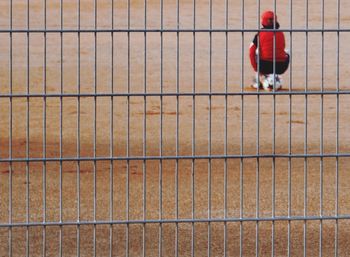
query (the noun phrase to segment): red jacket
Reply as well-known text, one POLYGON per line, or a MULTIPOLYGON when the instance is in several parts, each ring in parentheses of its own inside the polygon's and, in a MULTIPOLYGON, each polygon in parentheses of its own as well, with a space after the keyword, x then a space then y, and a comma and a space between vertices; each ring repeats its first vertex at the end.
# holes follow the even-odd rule
POLYGON ((269 61, 273 61, 274 51, 273 52, 274 40, 275 36, 275 58, 276 62, 283 62, 287 59, 287 55, 285 52, 285 38, 283 32, 260 31, 259 33, 255 35, 254 39, 250 47, 250 60, 253 67, 256 72, 257 70, 257 63, 256 50, 259 43, 259 52, 258 50, 260 60, 269 61))

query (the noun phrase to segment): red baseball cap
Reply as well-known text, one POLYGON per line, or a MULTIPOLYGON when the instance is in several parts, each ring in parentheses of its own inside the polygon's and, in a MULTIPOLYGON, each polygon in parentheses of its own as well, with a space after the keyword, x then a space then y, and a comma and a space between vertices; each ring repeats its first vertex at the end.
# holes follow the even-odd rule
POLYGON ((277 22, 277 17, 274 13, 273 11, 266 11, 262 14, 261 19, 261 24, 266 27, 271 26, 273 26, 274 22, 278 23, 277 22))

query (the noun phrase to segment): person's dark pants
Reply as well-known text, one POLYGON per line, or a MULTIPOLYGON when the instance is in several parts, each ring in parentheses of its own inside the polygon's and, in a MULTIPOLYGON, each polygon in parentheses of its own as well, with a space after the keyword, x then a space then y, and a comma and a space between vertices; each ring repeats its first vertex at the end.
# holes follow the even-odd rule
MULTIPOLYGON (((260 74, 273 74, 274 72, 273 62, 271 61, 260 60, 258 69, 260 74)), ((275 62, 275 74, 282 74, 288 69, 289 65, 289 54, 285 62, 275 62)))

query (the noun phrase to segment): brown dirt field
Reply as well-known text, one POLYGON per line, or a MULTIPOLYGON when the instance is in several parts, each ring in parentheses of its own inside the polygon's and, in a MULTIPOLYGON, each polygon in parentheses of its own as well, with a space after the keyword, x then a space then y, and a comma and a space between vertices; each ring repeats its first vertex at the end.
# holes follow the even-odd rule
MULTIPOLYGON (((259 256, 288 256, 288 235, 290 235, 290 256, 317 256, 321 248, 324 256, 334 256, 336 247, 340 256, 350 256, 350 223, 349 219, 299 220, 254 221, 258 214, 260 218, 316 216, 350 215, 349 157, 277 158, 259 158, 197 159, 131 160, 67 161, 8 162, 9 158, 46 158, 109 157, 132 157, 186 156, 231 155, 281 154, 321 154, 349 153, 350 102, 348 94, 338 95, 261 95, 195 96, 151 96, 79 97, 36 97, 3 97, 9 93, 53 94, 100 93, 169 93, 248 92, 252 73, 247 56, 249 44, 255 33, 231 33, 227 34, 227 48, 225 33, 212 33, 212 59, 209 63, 210 33, 179 33, 179 74, 177 78, 177 34, 150 32, 146 36, 142 33, 108 33, 98 33, 96 37, 96 75, 94 50, 95 38, 94 33, 64 33, 32 34, 12 33, 12 63, 10 59, 10 33, 0 33, 0 109, 0 256, 43 256, 77 256, 108 256, 112 248, 112 256, 190 256, 192 252, 197 256, 235 256, 256 256, 256 246, 259 256), (24 223, 57 222, 51 226, 27 226, 5 227, 9 221, 18 225, 24 223), (121 224, 84 225, 76 226, 74 222, 110 221, 121 224), (142 224, 142 220, 153 221, 161 218, 169 222, 142 224), (173 219, 196 219, 196 223, 186 222, 174 223, 173 219), (59 221, 73 223, 66 226, 57 226, 59 221), (80 65, 78 65, 78 40, 80 40, 80 65), (199 222, 210 217, 217 222, 199 222), (226 216, 232 222, 218 222, 226 216), (193 78, 193 58, 195 58, 195 78, 193 78), (139 222, 126 225, 127 219, 139 222), (241 215, 249 221, 239 222, 241 215), (29 39, 29 59, 26 53, 29 39), (113 198, 113 218, 110 212, 113 198), (63 45, 61 61, 61 37, 63 45), (46 67, 44 55, 46 43, 46 67)), ((291 73, 284 74, 284 92, 320 91, 322 84, 327 92, 337 87, 337 33, 324 33, 324 78, 321 72, 322 33, 309 33, 307 50, 305 32, 286 33, 287 45, 292 51, 291 73), (308 55, 307 85, 305 71, 306 51, 308 55)), ((348 32, 340 34, 339 69, 339 90, 350 90, 348 32)), ((13 29, 26 29, 27 1, 13 0, 13 29)), ((63 0, 63 28, 77 29, 77 2, 63 0)), ((130 28, 144 28, 144 1, 131 0, 130 28)), ((81 29, 94 29, 94 1, 81 0, 81 29)), ((43 1, 33 0, 30 4, 30 29, 43 29, 43 1)), ((60 0, 47 2, 47 29, 60 29, 60 0)), ((193 1, 180 0, 180 28, 193 29, 193 1)), ((111 28, 111 1, 98 0, 98 28, 111 28)), ((228 28, 242 28, 241 1, 229 0, 228 28)), ((127 1, 114 1, 114 28, 127 29, 127 1)), ((147 28, 159 29, 160 25, 160 1, 147 1, 147 28)), ((248 0, 244 4, 244 28, 257 29, 257 2, 248 0)), ((196 6, 196 29, 209 27, 209 1, 197 1, 196 6)), ((293 28, 305 28, 305 0, 293 0, 293 28)), ((164 0, 164 28, 176 28, 176 1, 164 0)), ((225 1, 213 0, 213 28, 225 28, 225 1)), ((309 0, 309 28, 321 28, 321 1, 309 0)), ((336 1, 325 1, 325 28, 337 28, 336 1)), ((277 3, 278 18, 283 28, 290 28, 289 0, 277 3)), ((9 2, 0 1, 0 29, 9 29, 9 2)), ((350 2, 341 1, 341 27, 346 28, 350 22, 350 2)), ((273 1, 262 1, 261 10, 273 8, 273 1)))

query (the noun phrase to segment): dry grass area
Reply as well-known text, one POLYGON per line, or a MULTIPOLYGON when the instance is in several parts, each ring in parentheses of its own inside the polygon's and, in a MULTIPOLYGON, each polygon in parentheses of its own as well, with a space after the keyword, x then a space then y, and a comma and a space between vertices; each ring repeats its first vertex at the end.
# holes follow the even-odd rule
MULTIPOLYGON (((350 215, 349 157, 276 158, 212 159, 183 159, 115 160, 111 162, 104 157, 149 157, 229 155, 285 154, 321 154, 349 153, 350 102, 348 94, 336 95, 253 95, 205 95, 158 96, 162 93, 253 92, 248 89, 252 74, 247 55, 249 43, 254 33, 212 33, 211 46, 209 33, 158 33, 121 33, 108 33, 62 33, 30 33, 13 33, 10 41, 9 33, 0 33, 0 92, 2 96, 9 94, 51 94, 51 97, 0 97, 0 158, 39 158, 34 162, 0 162, 0 256, 25 256, 27 252, 31 256, 77 256, 109 256, 111 250, 113 256, 189 256, 193 253, 197 256, 232 256, 256 256, 257 247, 260 256, 287 256, 289 248, 291 256, 318 256, 321 248, 324 256, 345 256, 350 256, 350 221, 346 219, 304 220, 283 221, 280 217, 323 216, 350 215), (5 227, 9 220, 17 225, 24 222, 57 222, 53 226, 5 227), (79 220, 83 222, 106 222, 111 219, 120 225, 73 225, 79 220), (113 91, 122 95, 92 97, 93 93, 109 93, 113 91), (153 221, 161 218, 169 222, 142 224, 142 220, 153 221), (196 219, 195 223, 185 222, 175 223, 173 219, 196 219), (87 160, 76 162, 78 157, 88 158, 96 156, 102 160, 87 160), (276 216, 277 220, 254 221, 258 214, 262 219, 276 216), (54 95, 62 92, 72 96, 60 98, 54 95), (59 221, 73 223, 66 226, 57 226, 59 221), (218 222, 199 222, 210 217, 218 222), (145 92, 155 96, 130 95, 145 92), (234 221, 230 222, 217 221, 226 217, 234 221), (129 219, 137 222, 131 224, 122 224, 129 219), (74 97, 79 92, 90 96, 74 97), (61 162, 53 160, 61 157, 66 159, 61 162), (241 216, 248 221, 237 222, 241 216), (51 161, 41 162, 46 157, 51 161)), ((337 33, 309 33, 307 42, 305 32, 286 33, 287 43, 292 55, 291 72, 284 75, 284 91, 304 91, 335 90, 337 86, 337 33), (324 77, 322 73, 322 46, 324 50, 324 77)), ((339 70, 339 90, 350 90, 348 63, 348 32, 340 33, 339 70)), ((78 2, 63 0, 63 29, 76 29, 78 25, 78 2)), ((97 4, 97 27, 103 29, 111 28, 111 1, 99 0, 97 4)), ((25 1, 13 0, 13 29, 27 28, 27 7, 25 1)), ((128 28, 128 1, 114 1, 114 28, 128 28)), ((44 27, 43 1, 33 0, 30 4, 30 29, 40 29, 44 27)), ((144 2, 133 0, 130 4, 130 28, 144 28, 144 2)), ((177 28, 176 1, 163 0, 163 28, 177 28)), ((94 1, 81 0, 81 29, 94 29, 94 1)), ((47 29, 60 29, 60 0, 47 2, 47 29)), ((193 1, 180 0, 180 28, 193 29, 193 1)), ((147 28, 159 28, 161 24, 160 1, 147 1, 147 28)), ((241 3, 231 0, 228 4, 228 28, 242 28, 241 3)), ((244 28, 257 29, 257 2, 248 0, 244 4, 244 28)), ((196 1, 196 28, 209 28, 209 1, 196 1)), ((212 28, 225 28, 225 1, 213 0, 212 28)), ((305 28, 305 0, 293 1, 293 28, 305 28)), ((337 1, 325 1, 325 28, 337 28, 337 1)), ((309 0, 309 28, 321 28, 320 1, 309 0)), ((277 4, 278 16, 283 29, 290 28, 290 5, 286 1, 277 4)), ((3 0, 0 4, 0 29, 9 29, 9 3, 3 0)), ((341 1, 341 28, 350 24, 349 2, 341 1)), ((261 10, 273 8, 273 1, 261 1, 261 10)))

